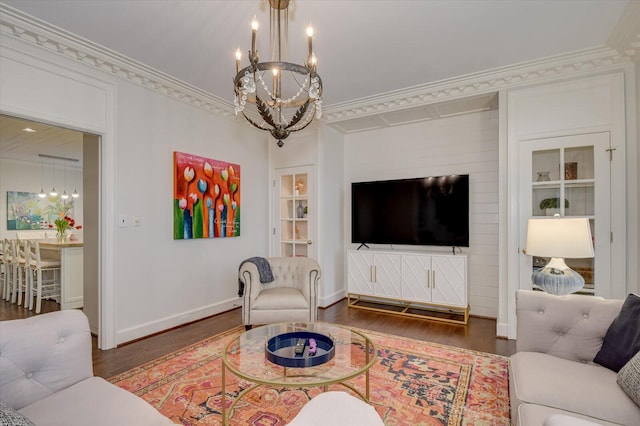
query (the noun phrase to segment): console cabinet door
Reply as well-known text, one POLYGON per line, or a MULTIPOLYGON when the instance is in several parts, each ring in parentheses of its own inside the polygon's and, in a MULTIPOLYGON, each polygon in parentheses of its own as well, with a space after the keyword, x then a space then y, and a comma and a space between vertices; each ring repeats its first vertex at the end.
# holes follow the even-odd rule
POLYGON ((374 269, 374 257, 373 253, 348 251, 348 291, 351 293, 367 295, 374 295, 373 279, 374 269))
POLYGON ((404 254, 402 257, 402 299, 424 302, 431 302, 431 256, 419 254, 404 254))
POLYGON ((467 307, 467 284, 466 257, 460 256, 449 256, 433 255, 431 264, 432 270, 431 292, 432 296, 432 302, 445 305, 467 307))
POLYGON ((401 281, 402 255, 391 253, 374 253, 374 294, 377 296, 393 298, 401 298, 401 281))

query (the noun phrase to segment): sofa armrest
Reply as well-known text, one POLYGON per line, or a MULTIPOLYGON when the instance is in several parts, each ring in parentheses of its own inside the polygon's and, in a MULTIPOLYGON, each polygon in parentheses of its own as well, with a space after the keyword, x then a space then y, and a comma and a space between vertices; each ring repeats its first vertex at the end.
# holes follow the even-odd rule
POLYGON ((64 310, 23 319, 0 322, 0 402, 17 410, 85 379, 93 376, 91 338, 88 320, 80 310, 64 310))
POLYGON ((582 362, 591 362, 601 347, 607 330, 620 311, 623 301, 619 299, 604 299, 600 297, 581 295, 556 296, 544 292, 527 290, 517 290, 516 297, 517 332, 516 348, 518 352, 527 351, 544 353, 570 360, 582 362))

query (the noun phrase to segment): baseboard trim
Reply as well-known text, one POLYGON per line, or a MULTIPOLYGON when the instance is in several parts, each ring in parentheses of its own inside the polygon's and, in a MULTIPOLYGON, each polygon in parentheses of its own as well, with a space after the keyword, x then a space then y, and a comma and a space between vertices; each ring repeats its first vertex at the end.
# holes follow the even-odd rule
POLYGON ((161 332, 192 322, 196 321, 237 308, 238 306, 237 298, 185 312, 180 313, 124 329, 116 331, 116 345, 120 345, 161 332))
POLYGON ((505 323, 497 323, 496 328, 496 333, 497 337, 508 338, 508 325, 505 323))
POLYGON ((345 290, 341 290, 337 292, 336 292, 331 295, 321 298, 319 298, 318 305, 321 308, 326 308, 346 298, 346 294, 345 290))

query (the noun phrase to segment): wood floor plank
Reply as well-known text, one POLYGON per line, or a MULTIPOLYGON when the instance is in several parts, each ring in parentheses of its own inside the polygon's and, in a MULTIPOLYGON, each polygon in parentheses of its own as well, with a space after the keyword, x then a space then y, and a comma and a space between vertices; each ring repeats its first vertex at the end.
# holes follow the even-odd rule
MULTIPOLYGON (((404 317, 396 315, 349 308, 345 299, 325 309, 319 309, 318 320, 348 326, 357 327, 410 338, 438 343, 506 356, 515 353, 515 341, 496 337, 496 320, 470 316, 468 325, 457 325, 423 319, 404 317)), ((108 378, 184 347, 242 324, 241 310, 238 308, 123 345, 117 348, 105 351, 97 349, 97 339, 93 337, 93 353, 94 375, 108 378)), ((34 316, 34 312, 2 300, 0 306, 0 321, 34 316)), ((59 305, 51 301, 44 301, 42 313, 58 310, 59 305)))

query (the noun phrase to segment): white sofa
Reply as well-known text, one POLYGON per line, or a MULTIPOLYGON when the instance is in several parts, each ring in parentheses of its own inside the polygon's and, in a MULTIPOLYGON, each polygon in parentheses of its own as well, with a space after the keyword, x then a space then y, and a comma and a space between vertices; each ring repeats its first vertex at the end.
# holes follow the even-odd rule
POLYGON ((87 317, 80 310, 64 310, 23 319, 0 322, 0 403, 17 411, 38 426, 108 426, 121 425, 152 426, 173 425, 171 421, 142 399, 98 377, 93 377, 91 337, 87 317))
POLYGON ((583 425, 586 421, 601 425, 617 425, 640 426, 640 409, 616 383, 617 373, 592 362, 600 349, 609 327, 620 311, 624 300, 607 300, 599 297, 575 295, 556 296, 536 291, 519 290, 516 295, 517 327, 516 353, 510 359, 510 399, 513 424, 522 426, 583 425))
POLYGON ((305 257, 273 257, 267 258, 274 280, 268 283, 261 283, 257 266, 251 262, 244 262, 239 269, 239 280, 244 286, 242 316, 244 325, 248 328, 254 325, 268 324, 278 322, 315 322, 317 318, 318 301, 317 297, 320 268, 315 260, 305 257))

